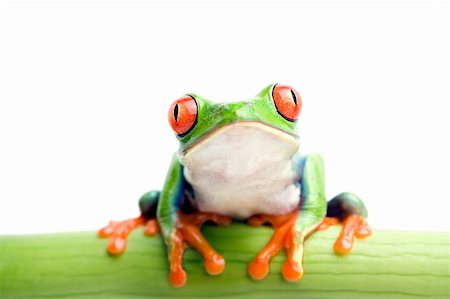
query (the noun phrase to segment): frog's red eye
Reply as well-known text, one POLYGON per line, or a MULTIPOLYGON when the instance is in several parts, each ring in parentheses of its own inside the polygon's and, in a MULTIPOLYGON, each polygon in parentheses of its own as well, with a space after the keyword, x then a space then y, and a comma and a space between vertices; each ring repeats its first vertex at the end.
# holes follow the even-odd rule
POLYGON ((302 105, 301 98, 297 91, 290 86, 277 84, 273 87, 272 96, 273 100, 278 111, 281 116, 290 121, 296 121, 300 113, 302 105))
POLYGON ((195 125, 197 120, 198 109, 197 104, 194 98, 189 95, 185 95, 174 102, 171 106, 168 112, 168 117, 170 125, 177 135, 181 137, 186 135, 195 125))

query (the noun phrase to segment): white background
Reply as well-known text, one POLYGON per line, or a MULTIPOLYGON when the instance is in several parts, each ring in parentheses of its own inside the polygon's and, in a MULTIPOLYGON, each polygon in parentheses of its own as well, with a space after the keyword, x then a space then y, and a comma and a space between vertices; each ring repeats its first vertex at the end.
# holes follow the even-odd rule
POLYGON ((194 92, 215 101, 233 101, 252 97, 269 83, 279 82, 293 85, 302 95, 304 106, 299 124, 303 153, 322 153, 326 164, 328 197, 348 189, 363 197, 369 210, 370 222, 376 228, 411 230, 449 230, 449 14, 447 1, 402 2, 273 2, 187 3, 114 1, 56 1, 52 2, 2 1, 1 6, 1 95, 0 118, 1 129, 0 234, 33 233, 97 229, 111 219, 121 219, 138 215, 137 200, 144 191, 161 188, 170 158, 178 146, 165 117, 170 103, 184 93, 194 92))

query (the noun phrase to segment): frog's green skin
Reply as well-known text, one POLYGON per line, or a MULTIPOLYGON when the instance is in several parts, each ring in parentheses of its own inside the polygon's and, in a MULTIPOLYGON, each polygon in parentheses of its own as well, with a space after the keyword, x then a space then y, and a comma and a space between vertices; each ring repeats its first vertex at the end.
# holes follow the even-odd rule
MULTIPOLYGON (((152 191, 144 194, 140 201, 142 214, 151 217, 157 204, 156 214, 163 238, 170 252, 172 248, 174 236, 178 219, 178 213, 185 203, 184 198, 188 196, 195 206, 196 198, 196 186, 190 183, 193 178, 187 178, 186 174, 195 177, 197 169, 190 169, 182 163, 189 159, 190 151, 205 152, 209 154, 209 147, 214 139, 222 137, 221 142, 226 142, 227 138, 223 138, 224 128, 232 127, 238 134, 241 126, 253 132, 264 131, 264 135, 271 141, 270 136, 274 134, 274 142, 286 143, 287 151, 279 161, 289 166, 282 178, 286 177, 284 184, 292 189, 289 197, 295 192, 300 195, 294 209, 300 209, 295 224, 296 244, 302 244, 306 236, 318 226, 327 214, 327 202, 325 196, 325 187, 323 161, 319 155, 312 155, 302 156, 297 151, 299 139, 295 122, 287 120, 279 114, 272 98, 272 90, 276 84, 271 84, 265 88, 253 99, 229 103, 214 103, 195 94, 190 94, 196 101, 198 108, 197 123, 187 134, 181 137, 177 136, 180 146, 178 153, 174 155, 163 188, 161 192, 152 191)), ((361 200, 353 194, 347 193, 342 193, 330 202, 329 216, 344 218, 350 214, 357 214, 366 217, 367 212, 361 200)), ((209 195, 203 196, 203 207, 207 206, 209 212, 222 213, 213 205, 208 207, 207 199, 213 197, 215 190, 201 190, 209 195)), ((237 216, 229 211, 228 216, 241 220, 247 218, 252 211, 253 207, 237 216)), ((244 178, 249 178, 259 184, 262 180, 249 172, 244 178)), ((249 156, 264 154, 265 148, 261 148, 259 152, 248 152, 249 156)), ((272 192, 271 187, 272 181, 268 180, 263 187, 272 192)), ((226 195, 233 196, 233 192, 238 193, 240 188, 230 189, 226 195)), ((234 153, 222 153, 227 160, 234 153)), ((269 167, 274 168, 275 161, 268 161, 269 167)), ((230 205, 240 204, 235 202, 230 202, 227 207, 234 211, 230 205)), ((264 169, 265 158, 258 161, 264 169)), ((288 212, 289 206, 284 206, 280 211, 288 212)), ((199 179, 203 187, 209 186, 199 179)), ((202 162, 197 158, 194 165, 202 162)), ((203 174, 209 170, 203 170, 198 174, 203 174)), ((224 177, 224 182, 232 178, 224 177)), ((245 186, 246 180, 240 183, 245 186)), ((284 202, 281 197, 280 206, 284 202)), ((266 146, 272 148, 271 143, 266 146)), ((273 177, 277 178, 276 172, 273 177)), ((273 190, 274 194, 279 191, 273 190)), ((277 203, 271 202, 272 206, 277 203)))

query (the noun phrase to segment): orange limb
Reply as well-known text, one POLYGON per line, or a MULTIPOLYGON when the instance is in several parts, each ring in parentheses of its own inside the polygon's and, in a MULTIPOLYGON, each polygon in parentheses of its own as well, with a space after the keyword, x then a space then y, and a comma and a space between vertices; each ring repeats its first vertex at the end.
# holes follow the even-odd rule
POLYGON ((103 238, 111 237, 107 246, 107 250, 110 254, 115 255, 121 254, 125 251, 127 243, 127 238, 132 231, 138 227, 145 224, 147 221, 145 233, 148 235, 154 234, 158 232, 158 225, 156 219, 147 220, 142 216, 133 218, 122 221, 110 221, 109 224, 98 231, 98 235, 103 238))
POLYGON ((301 262, 303 251, 302 244, 298 244, 295 228, 295 223, 299 212, 297 211, 284 215, 279 216, 269 215, 257 215, 252 217, 247 221, 251 225, 261 225, 268 222, 274 227, 275 231, 271 239, 263 249, 258 254, 248 267, 248 273, 253 279, 260 280, 264 278, 269 273, 269 260, 278 253, 283 247, 287 249, 287 257, 282 269, 282 273, 285 279, 289 281, 295 281, 300 279, 303 274, 303 270, 301 262))
POLYGON ((180 287, 184 285, 186 281, 186 273, 182 267, 182 258, 184 250, 183 244, 183 240, 180 232, 176 230, 174 236, 172 239, 172 249, 170 253, 170 271, 169 280, 172 285, 176 287, 180 287))
POLYGON ((148 236, 154 236, 154 235, 158 234, 159 230, 159 226, 157 220, 155 219, 152 219, 148 220, 144 227, 144 234, 148 236))
MULTIPOLYGON (((286 239, 286 247, 288 251, 286 260, 282 268, 282 273, 285 280, 290 281, 296 281, 300 280, 303 275, 303 268, 302 264, 303 252, 303 244, 297 244, 296 239, 295 230, 292 228, 289 234, 286 239)), ((303 242, 303 239, 300 241, 303 242)))
POLYGON ((180 287, 184 285, 186 281, 186 274, 182 267, 182 256, 184 251, 183 242, 184 241, 202 254, 204 258, 205 270, 211 275, 218 275, 224 270, 225 264, 223 257, 216 252, 209 244, 200 231, 201 226, 207 221, 212 221, 219 225, 225 225, 231 223, 231 218, 211 213, 207 213, 199 212, 191 214, 186 214, 179 212, 176 228, 172 240, 172 247, 170 257, 170 271, 169 280, 173 286, 180 287))
POLYGON ((340 223, 340 222, 338 218, 330 217, 325 217, 320 225, 318 226, 316 230, 319 231, 324 230, 333 225, 336 225, 340 223))
POLYGON ((351 252, 354 242, 354 238, 362 239, 367 237, 371 235, 371 231, 370 227, 363 216, 357 215, 351 215, 342 220, 342 221, 337 218, 327 217, 324 219, 322 223, 318 226, 317 230, 323 230, 331 226, 331 225, 342 224, 343 227, 339 235, 334 244, 334 252, 340 255, 345 255, 351 252))

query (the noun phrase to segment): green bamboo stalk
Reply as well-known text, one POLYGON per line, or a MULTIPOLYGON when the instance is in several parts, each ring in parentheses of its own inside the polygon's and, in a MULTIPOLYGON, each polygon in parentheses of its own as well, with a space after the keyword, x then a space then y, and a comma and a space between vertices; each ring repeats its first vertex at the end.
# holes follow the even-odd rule
POLYGON ((335 227, 312 236, 306 243, 304 262, 305 275, 300 282, 290 283, 283 280, 280 271, 284 258, 282 254, 275 257, 271 265, 271 273, 263 281, 253 281, 247 275, 246 266, 270 238, 273 229, 266 227, 256 228, 237 223, 227 227, 206 226, 203 230, 206 238, 226 259, 226 270, 219 276, 211 276, 205 273, 200 255, 192 249, 187 250, 184 256, 184 265, 188 275, 187 285, 179 289, 173 288, 167 281, 168 269, 166 252, 160 237, 147 238, 143 236, 142 230, 134 232, 130 238, 126 254, 118 257, 109 257, 105 250, 107 241, 98 239, 94 232, 23 236, 0 236, 0 298, 188 298, 211 297, 246 298, 449 298, 450 293, 449 232, 401 232, 376 230, 373 236, 365 240, 358 240, 349 256, 336 256, 332 249, 339 228, 335 227))

